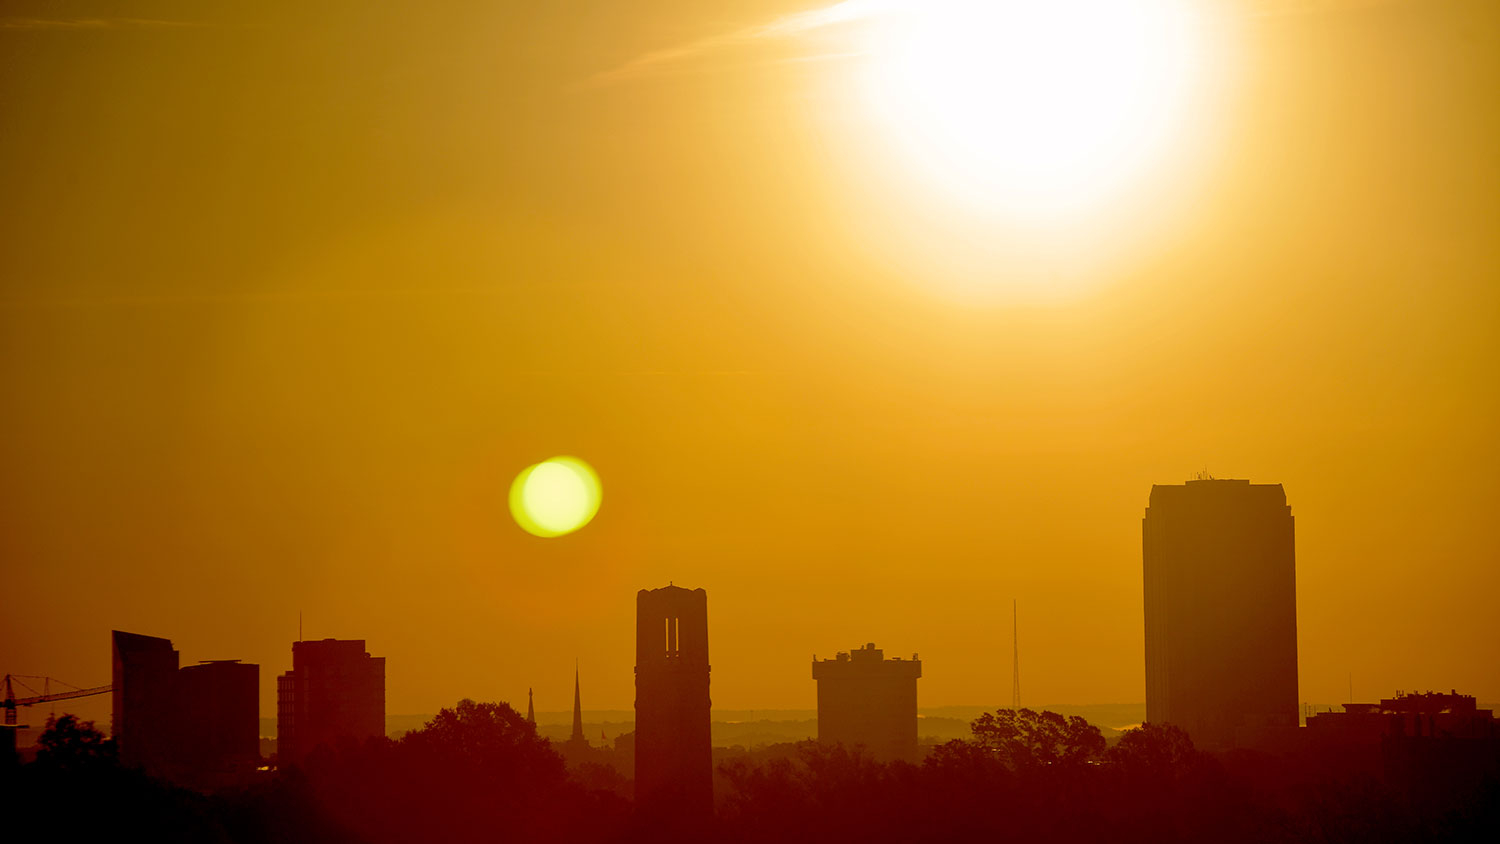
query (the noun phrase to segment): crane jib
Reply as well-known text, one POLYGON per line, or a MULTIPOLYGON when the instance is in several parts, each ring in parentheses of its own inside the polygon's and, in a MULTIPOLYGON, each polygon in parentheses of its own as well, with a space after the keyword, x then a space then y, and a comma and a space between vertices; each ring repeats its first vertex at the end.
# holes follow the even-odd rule
MULTIPOLYGON (((5 726, 14 726, 17 720, 16 711, 18 707, 47 702, 68 700, 107 693, 113 690, 113 685, 107 685, 83 689, 77 688, 55 693, 49 691, 25 697, 17 698, 14 692, 15 679, 17 675, 6 675, 4 679, 4 698, 0 701, 0 705, 5 711, 4 720, 5 726)), ((48 689, 53 681, 49 678, 34 678, 44 680, 48 689)), ((36 692, 23 682, 19 682, 23 689, 36 692)))

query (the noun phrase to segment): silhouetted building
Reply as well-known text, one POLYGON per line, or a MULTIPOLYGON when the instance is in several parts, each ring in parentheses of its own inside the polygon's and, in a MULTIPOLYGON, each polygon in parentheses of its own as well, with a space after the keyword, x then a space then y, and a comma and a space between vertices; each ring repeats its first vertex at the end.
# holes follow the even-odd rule
POLYGON ((634 771, 634 763, 635 735, 634 731, 619 733, 613 743, 614 751, 620 759, 624 760, 623 767, 626 771, 634 771))
POLYGON ((706 817, 712 813, 712 759, 706 590, 670 586, 638 593, 636 677, 635 784, 637 809, 649 816, 689 820, 706 817))
POLYGON ((181 742, 180 761, 187 769, 205 777, 218 778, 228 777, 259 764, 259 666, 234 660, 213 660, 181 668, 177 674, 177 690, 178 734, 181 742))
POLYGON ((1306 721, 1309 734, 1320 739, 1374 745, 1387 736, 1401 736, 1464 739, 1500 739, 1500 721, 1495 718, 1492 710, 1478 709, 1474 696, 1460 695, 1455 690, 1448 693, 1410 693, 1372 703, 1352 703, 1344 705, 1344 711, 1311 714, 1306 721))
POLYGON ((120 761, 127 766, 138 766, 159 774, 169 769, 176 738, 173 731, 174 683, 179 665, 179 654, 169 639, 116 631, 111 636, 112 666, 112 731, 120 761))
POLYGON ((293 669, 278 677, 278 760, 280 765, 297 764, 320 745, 336 745, 342 738, 357 741, 383 736, 385 732, 385 658, 370 657, 363 640, 324 639, 320 641, 298 641, 293 644, 293 669))
POLYGON ((1204 478, 1181 485, 1153 485, 1143 524, 1147 721, 1184 728, 1199 746, 1213 748, 1254 745, 1298 723, 1295 557, 1293 519, 1281 485, 1204 478))
POLYGON ((909 660, 883 658, 883 651, 870 643, 849 652, 840 652, 832 659, 812 661, 812 675, 817 683, 818 719, 818 740, 828 744, 842 744, 850 748, 862 746, 871 757, 884 761, 896 760, 915 761, 918 753, 917 680, 921 675, 921 664, 916 654, 909 660))
POLYGON ((1451 693, 1410 693, 1372 703, 1347 703, 1342 711, 1309 715, 1305 732, 1310 746, 1384 778, 1400 792, 1424 802, 1441 804, 1456 797, 1460 801, 1482 783, 1500 778, 1500 724, 1492 710, 1478 709, 1475 697, 1451 693))
POLYGON ((572 730, 569 743, 573 745, 582 747, 588 745, 583 729, 583 723, 581 709, 581 693, 580 680, 577 666, 575 666, 575 694, 573 704, 573 713, 572 730))
POLYGON ((597 747, 589 743, 584 729, 581 700, 581 684, 578 670, 575 665, 575 677, 571 732, 566 740, 554 740, 553 745, 554 750, 559 753, 570 768, 586 763, 599 763, 607 758, 601 754, 604 744, 597 747))
POLYGON ((216 660, 179 668, 179 655, 169 639, 112 631, 112 728, 122 763, 141 767, 151 774, 191 786, 214 787, 236 783, 259 764, 259 666, 232 660, 216 660))

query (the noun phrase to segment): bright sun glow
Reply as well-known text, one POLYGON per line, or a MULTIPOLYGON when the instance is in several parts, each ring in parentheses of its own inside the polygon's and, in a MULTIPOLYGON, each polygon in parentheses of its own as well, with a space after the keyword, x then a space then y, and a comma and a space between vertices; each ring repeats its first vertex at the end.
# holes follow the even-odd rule
POLYGON ((941 181, 986 207, 1029 219, 1056 218, 1090 206, 1114 194, 1171 151, 1171 142, 1184 126, 1204 65, 1202 27, 1188 0, 929 0, 889 17, 874 31, 867 96, 882 120, 941 181))
POLYGON ((533 465, 519 473, 511 487, 509 501, 512 514, 519 526, 533 535, 544 537, 559 536, 576 530, 587 524, 598 510, 601 499, 601 487, 598 476, 588 464, 575 457, 561 456, 533 465))

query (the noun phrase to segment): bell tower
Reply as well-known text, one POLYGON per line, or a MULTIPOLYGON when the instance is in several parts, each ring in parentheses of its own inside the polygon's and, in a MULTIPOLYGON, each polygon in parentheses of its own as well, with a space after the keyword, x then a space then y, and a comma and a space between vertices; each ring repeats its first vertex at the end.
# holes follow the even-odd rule
POLYGON ((637 810, 645 814, 687 820, 712 814, 712 785, 707 608, 707 591, 671 586, 638 592, 637 600, 635 786, 637 810))

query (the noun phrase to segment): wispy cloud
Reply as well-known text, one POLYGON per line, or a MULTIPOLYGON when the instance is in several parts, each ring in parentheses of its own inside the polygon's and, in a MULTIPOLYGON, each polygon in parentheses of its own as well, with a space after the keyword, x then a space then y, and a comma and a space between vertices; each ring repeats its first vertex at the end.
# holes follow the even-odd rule
POLYGON ((780 39, 789 39, 837 25, 856 22, 909 7, 910 3, 902 0, 846 0, 827 7, 786 15, 766 23, 749 26, 725 33, 706 37, 679 46, 648 52, 615 68, 597 75, 591 80, 596 84, 607 84, 679 68, 695 60, 733 48, 780 39))
MULTIPOLYGON (((768 22, 698 39, 682 45, 649 52, 593 77, 592 84, 601 85, 680 70, 706 58, 728 51, 778 40, 788 40, 840 25, 857 23, 885 15, 928 9, 944 0, 846 0, 829 6, 786 15, 768 22)), ((1219 0, 1234 14, 1262 17, 1325 13, 1411 2, 1413 0, 1219 0)), ((828 56, 853 56, 855 52, 839 51, 828 56)), ((824 58, 828 55, 799 57, 803 59, 824 58)))

